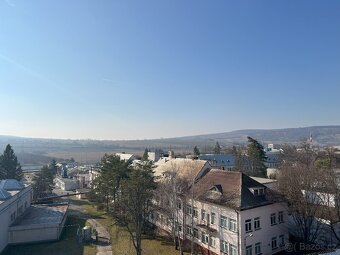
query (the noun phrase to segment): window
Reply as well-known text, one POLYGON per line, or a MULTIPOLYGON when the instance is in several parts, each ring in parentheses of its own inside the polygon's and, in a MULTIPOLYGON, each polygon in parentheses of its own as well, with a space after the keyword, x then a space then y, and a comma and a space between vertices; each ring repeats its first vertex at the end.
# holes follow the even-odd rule
POLYGON ((191 226, 186 226, 186 234, 190 236, 192 236, 192 230, 191 226))
POLYGON ((237 232, 236 220, 230 219, 229 220, 229 230, 235 232, 237 232))
POLYGON ((198 212, 197 208, 194 207, 194 208, 189 205, 187 205, 187 214, 192 215, 190 216, 196 217, 198 216, 198 212))
POLYGON ((215 213, 211 213, 211 223, 212 225, 215 224, 216 213, 215 215, 215 213))
POLYGON ((198 212, 197 208, 194 207, 193 210, 193 216, 197 218, 198 216, 198 212))
POLYGON ((193 236, 196 238, 198 238, 198 229, 194 228, 193 231, 193 236))
POLYGON ((189 205, 187 205, 187 211, 186 209, 187 214, 192 215, 192 207, 189 205))
POLYGON ((278 219, 279 223, 283 223, 284 221, 283 215, 283 211, 279 211, 281 212, 278 212, 278 219))
POLYGON ((252 245, 248 246, 246 246, 246 255, 252 255, 252 245))
POLYGON ((272 240, 272 244, 271 247, 272 245, 272 250, 277 249, 277 237, 273 237, 272 240))
POLYGON ((259 242, 260 243, 256 243, 255 246, 255 255, 260 255, 261 253, 261 243, 259 242))
POLYGON ((229 248, 229 255, 237 255, 237 247, 235 245, 231 245, 230 243, 229 248))
POLYGON ((284 235, 280 235, 279 238, 279 243, 280 247, 286 246, 285 245, 284 235))
POLYGON ((259 190, 259 195, 264 195, 264 189, 262 188, 260 189, 259 190))
POLYGON ((210 243, 209 242, 209 235, 204 232, 202 232, 201 237, 201 241, 206 244, 210 243))
POLYGON ((212 247, 216 247, 216 241, 214 237, 210 237, 209 241, 209 245, 212 247))
POLYGON ((245 231, 247 232, 251 232, 252 230, 252 226, 251 219, 249 219, 245 221, 245 231))
POLYGON ((228 218, 223 216, 221 216, 220 222, 220 226, 224 228, 228 228, 228 218))
POLYGON ((177 201, 177 209, 182 209, 182 205, 181 201, 177 201))
POLYGON ((258 217, 254 219, 254 228, 255 230, 259 230, 261 228, 260 223, 260 218, 258 217))
POLYGON ((272 213, 271 216, 271 225, 276 225, 276 213, 272 213))
POLYGON ((220 245, 221 247, 220 248, 222 252, 227 253, 228 253, 228 243, 226 241, 222 240, 220 241, 220 245))
POLYGON ((201 220, 205 220, 205 210, 203 209, 201 209, 201 220))
POLYGON ((15 220, 16 216, 16 212, 13 212, 10 217, 11 218, 11 222, 13 222, 15 220))
POLYGON ((254 195, 257 196, 259 195, 259 190, 257 189, 254 190, 254 195))

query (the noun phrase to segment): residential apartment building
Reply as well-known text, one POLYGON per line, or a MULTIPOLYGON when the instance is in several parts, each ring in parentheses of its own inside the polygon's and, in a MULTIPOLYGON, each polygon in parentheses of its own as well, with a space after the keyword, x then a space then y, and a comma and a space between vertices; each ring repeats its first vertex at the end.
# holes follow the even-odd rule
MULTIPOLYGON (((268 254, 274 254, 284 250, 285 244, 288 240, 287 214, 285 205, 281 203, 276 203, 271 195, 270 189, 244 174, 240 172, 235 172, 225 171, 218 169, 212 169, 198 179, 194 185, 189 189, 185 196, 179 196, 178 203, 178 221, 176 225, 180 238, 187 244, 193 241, 195 250, 205 254, 253 255, 268 254)), ((171 227, 168 220, 163 216, 161 211, 156 211, 152 221, 156 226, 166 231, 170 231, 171 227)))

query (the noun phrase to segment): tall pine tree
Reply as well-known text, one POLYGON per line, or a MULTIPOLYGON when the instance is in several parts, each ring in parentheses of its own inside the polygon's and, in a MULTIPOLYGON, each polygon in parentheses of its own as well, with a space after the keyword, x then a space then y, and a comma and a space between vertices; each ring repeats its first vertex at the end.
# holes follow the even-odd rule
POLYGON ((15 179, 19 180, 21 179, 23 174, 22 171, 20 163, 19 163, 15 154, 10 144, 8 144, 5 149, 3 154, 0 157, 0 179, 15 179))
POLYGON ((214 149, 214 154, 221 154, 221 148, 218 142, 217 141, 214 149))
POLYGON ((251 170, 251 174, 254 176, 259 177, 266 177, 266 174, 267 168, 265 165, 267 158, 265 153, 264 148, 259 142, 251 137, 248 136, 248 145, 247 152, 250 163, 251 170))
POLYGON ((58 170, 57 164, 55 159, 53 159, 49 165, 49 168, 53 175, 56 175, 57 173, 57 168, 58 170))
POLYGON ((197 146, 195 146, 193 150, 193 152, 195 156, 199 156, 200 154, 200 152, 197 146))
POLYGON ((54 185, 53 184, 53 174, 51 170, 48 166, 43 166, 40 171, 34 176, 33 181, 33 194, 35 199, 38 198, 46 197, 48 195, 47 194, 51 193, 54 185))
POLYGON ((149 152, 147 148, 146 147, 142 158, 143 161, 148 161, 149 155, 148 157, 148 152, 149 152))

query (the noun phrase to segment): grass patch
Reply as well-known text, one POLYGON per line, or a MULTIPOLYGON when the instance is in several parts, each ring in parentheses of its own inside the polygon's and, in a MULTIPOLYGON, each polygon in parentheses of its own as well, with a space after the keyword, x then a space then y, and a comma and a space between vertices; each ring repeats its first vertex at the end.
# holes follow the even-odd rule
MULTIPOLYGON (((88 217, 96 219, 99 223, 103 225, 109 231, 111 236, 112 248, 113 255, 135 255, 135 249, 131 240, 130 234, 128 232, 125 228, 114 225, 112 219, 105 211, 99 210, 96 207, 86 200, 82 200, 72 199, 72 203, 82 206, 86 213, 88 217)), ((179 251, 175 249, 171 241, 168 241, 164 238, 160 237, 152 238, 154 237, 145 236, 142 240, 142 245, 143 255, 178 255, 179 251)), ((183 253, 187 255, 191 253, 183 253)))
MULTIPOLYGON (((94 245, 86 244, 88 245, 78 244, 76 235, 77 231, 77 226, 73 226, 71 227, 65 227, 61 237, 60 241, 42 243, 18 245, 14 246, 10 246, 1 254, 4 255, 59 255, 61 254, 66 255, 96 255, 96 248, 94 245)), ((69 216, 64 226, 70 225, 74 225, 79 224, 82 228, 85 224, 85 219, 80 219, 73 216, 69 216)))

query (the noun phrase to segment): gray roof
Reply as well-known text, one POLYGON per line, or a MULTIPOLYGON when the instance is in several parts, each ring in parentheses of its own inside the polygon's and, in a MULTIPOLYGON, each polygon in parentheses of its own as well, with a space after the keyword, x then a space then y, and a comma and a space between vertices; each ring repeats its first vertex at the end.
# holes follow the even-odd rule
POLYGON ((268 195, 268 188, 241 172, 225 171, 217 169, 213 169, 203 177, 202 177, 194 187, 194 192, 200 200, 202 200, 227 206, 235 209, 244 210, 260 206, 267 205, 273 202, 268 195), (263 188, 266 192, 262 195, 254 195, 251 190, 255 188, 263 188))
POLYGON ((1 188, 0 189, 0 201, 4 201, 11 197, 11 194, 7 191, 1 188))
POLYGON ((38 224, 61 224, 66 213, 68 209, 68 204, 62 203, 60 204, 38 205, 31 205, 27 210, 24 215, 12 224, 12 227, 15 226, 33 225, 38 224))
POLYGON ((222 165, 227 167, 231 167, 235 166, 235 156, 234 156, 230 154, 201 154, 198 159, 211 161, 218 165, 222 165))
POLYGON ((22 190, 24 187, 20 182, 15 179, 5 179, 0 181, 0 189, 3 189, 7 191, 13 191, 22 190))

